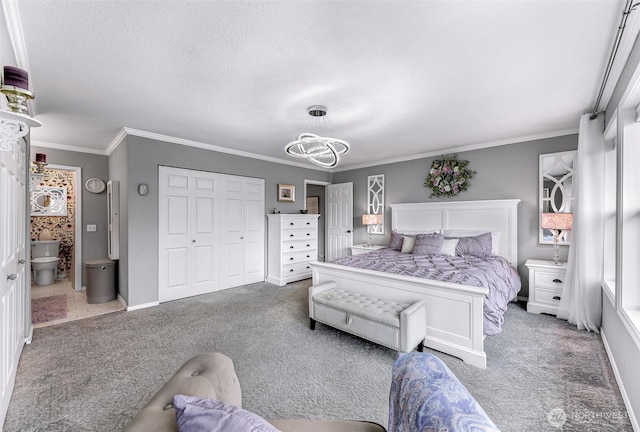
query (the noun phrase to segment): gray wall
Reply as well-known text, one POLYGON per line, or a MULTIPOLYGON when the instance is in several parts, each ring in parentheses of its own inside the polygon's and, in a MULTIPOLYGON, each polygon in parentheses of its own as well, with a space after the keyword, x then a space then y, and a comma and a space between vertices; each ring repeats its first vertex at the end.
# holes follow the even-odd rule
MULTIPOLYGON (((523 288, 519 295, 528 296, 527 270, 523 263, 528 259, 551 259, 553 246, 538 244, 538 163, 540 154, 571 150, 577 149, 577 135, 563 136, 458 153, 458 158, 470 161, 469 168, 477 172, 469 189, 457 196, 455 200, 509 199, 516 198, 521 200, 518 207, 518 269, 523 282, 523 288)), ((359 217, 366 212, 367 198, 367 175, 385 174, 385 235, 372 235, 373 244, 388 244, 391 220, 389 204, 417 202, 446 201, 446 198, 429 198, 430 190, 423 186, 427 173, 435 157, 414 160, 334 173, 333 183, 354 182, 354 244, 360 243, 366 239, 366 233, 359 217)), ((560 247, 561 259, 566 260, 568 247, 560 247)))
MULTIPOLYGON (((75 257, 83 262, 87 260, 107 257, 107 212, 106 191, 99 194, 90 193, 83 187, 87 179, 95 177, 99 178, 106 182, 109 177, 109 158, 103 155, 99 155, 31 146, 31 152, 33 156, 36 152, 45 153, 49 164, 81 168, 81 178, 76 186, 81 193, 82 227, 82 257, 75 257), (86 232, 86 224, 96 224, 97 232, 86 232)), ((83 269, 83 285, 86 284, 86 276, 83 269)))
POLYGON ((274 207, 279 209, 282 213, 298 213, 304 206, 302 199, 305 179, 321 181, 330 181, 331 174, 325 172, 269 162, 169 143, 129 135, 125 149, 118 148, 110 157, 110 163, 122 166, 126 164, 126 173, 117 173, 121 191, 121 201, 126 200, 127 213, 122 215, 122 225, 128 225, 128 236, 122 240, 127 243, 127 255, 128 267, 121 265, 121 277, 126 280, 127 286, 125 299, 129 306, 141 305, 157 301, 158 271, 158 166, 162 165, 265 179, 265 213, 271 213, 274 207), (296 186, 296 201, 292 203, 277 202, 277 183, 292 184, 296 186), (141 182, 149 185, 149 195, 142 197, 137 194, 137 186, 141 182), (127 154, 124 158, 120 151, 127 154))
POLYGON ((121 223, 120 224, 118 271, 118 290, 121 297, 126 300, 129 296, 128 292, 129 288, 127 277, 129 266, 128 242, 129 224, 123 222, 128 219, 128 200, 127 187, 124 186, 128 184, 128 172, 127 152, 128 144, 125 139, 112 153, 109 157, 109 180, 116 180, 120 182, 120 195, 119 204, 120 210, 119 215, 121 223))

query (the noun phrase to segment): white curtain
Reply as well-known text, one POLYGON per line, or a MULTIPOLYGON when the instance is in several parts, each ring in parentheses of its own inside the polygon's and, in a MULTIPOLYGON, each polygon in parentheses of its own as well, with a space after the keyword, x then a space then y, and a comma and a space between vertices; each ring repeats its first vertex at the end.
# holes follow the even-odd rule
POLYGON ((604 216, 604 172, 605 164, 604 119, 602 114, 593 120, 589 120, 590 114, 584 114, 580 121, 574 188, 575 196, 573 212, 573 224, 569 249, 565 283, 557 314, 558 318, 565 319, 574 324, 580 329, 598 332, 601 322, 602 309, 601 298, 601 284, 603 272, 604 216))

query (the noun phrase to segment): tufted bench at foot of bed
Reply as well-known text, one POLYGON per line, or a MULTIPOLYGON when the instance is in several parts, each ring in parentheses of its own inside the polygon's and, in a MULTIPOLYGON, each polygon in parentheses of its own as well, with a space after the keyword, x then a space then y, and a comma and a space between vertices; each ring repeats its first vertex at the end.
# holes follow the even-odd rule
POLYGON ((414 303, 399 302, 389 299, 384 299, 364 294, 352 292, 338 287, 335 282, 328 282, 309 287, 309 305, 310 327, 314 331, 316 321, 401 352, 409 352, 417 348, 421 352, 426 332, 426 303, 421 300, 414 303))

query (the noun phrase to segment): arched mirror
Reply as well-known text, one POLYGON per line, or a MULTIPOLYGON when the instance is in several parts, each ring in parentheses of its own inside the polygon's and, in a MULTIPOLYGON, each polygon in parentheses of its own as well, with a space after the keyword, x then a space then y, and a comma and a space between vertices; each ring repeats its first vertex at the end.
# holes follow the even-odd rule
MULTIPOLYGON (((576 151, 570 151, 546 154, 540 154, 539 159, 539 221, 541 218, 542 213, 572 213, 574 205, 574 182, 576 151)), ((539 244, 554 244, 553 234, 550 230, 539 228, 539 244)), ((559 244, 564 245, 569 245, 571 238, 571 231, 563 231, 560 238, 559 244)))
POLYGON ((37 187, 30 190, 31 216, 67 216, 67 192, 66 188, 48 187, 37 187))

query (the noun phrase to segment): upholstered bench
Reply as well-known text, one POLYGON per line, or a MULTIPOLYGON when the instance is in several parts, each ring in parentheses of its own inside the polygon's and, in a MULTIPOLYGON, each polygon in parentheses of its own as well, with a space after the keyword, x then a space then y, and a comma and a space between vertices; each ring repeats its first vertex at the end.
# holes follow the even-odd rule
POLYGON ((413 303, 401 302, 353 292, 337 287, 336 283, 332 281, 309 287, 309 306, 310 326, 311 330, 315 329, 316 321, 401 352, 409 352, 418 347, 419 352, 423 350, 423 341, 426 334, 426 303, 421 300, 413 303))

